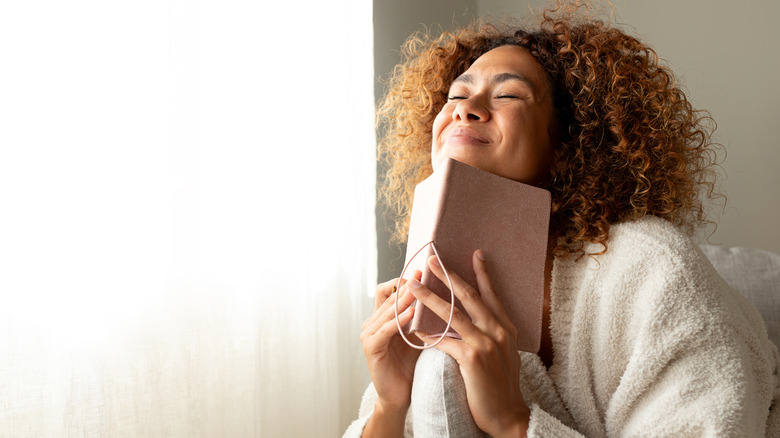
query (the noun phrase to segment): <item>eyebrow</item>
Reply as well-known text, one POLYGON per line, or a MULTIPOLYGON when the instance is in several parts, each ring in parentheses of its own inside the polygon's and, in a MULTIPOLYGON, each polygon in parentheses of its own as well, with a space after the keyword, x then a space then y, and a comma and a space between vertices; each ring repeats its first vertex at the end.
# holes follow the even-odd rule
MULTIPOLYGON (((532 82, 526 77, 522 75, 514 73, 502 73, 492 76, 490 80, 491 85, 494 85, 512 80, 517 80, 527 84, 532 90, 536 91, 536 88, 532 82)), ((458 82, 463 82, 469 84, 475 84, 475 79, 472 75, 468 74, 462 74, 453 81, 453 85, 458 82)))

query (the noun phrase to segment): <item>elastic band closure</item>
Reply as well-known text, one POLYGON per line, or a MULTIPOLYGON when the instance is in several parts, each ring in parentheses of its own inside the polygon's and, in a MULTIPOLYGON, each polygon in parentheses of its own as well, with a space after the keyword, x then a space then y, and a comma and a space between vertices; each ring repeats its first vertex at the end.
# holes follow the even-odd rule
POLYGON ((420 350, 434 347, 437 345, 446 337, 451 325, 454 312, 454 300, 455 302, 454 289, 450 277, 438 253, 433 240, 431 240, 420 248, 409 260, 404 267, 396 285, 396 293, 400 293, 400 283, 406 270, 411 262, 426 246, 430 245, 442 268, 449 284, 449 288, 451 295, 451 307, 448 321, 445 329, 437 341, 429 345, 419 346, 412 343, 404 334, 398 318, 398 296, 394 303, 396 325, 397 325, 399 333, 406 343, 413 348, 420 350))

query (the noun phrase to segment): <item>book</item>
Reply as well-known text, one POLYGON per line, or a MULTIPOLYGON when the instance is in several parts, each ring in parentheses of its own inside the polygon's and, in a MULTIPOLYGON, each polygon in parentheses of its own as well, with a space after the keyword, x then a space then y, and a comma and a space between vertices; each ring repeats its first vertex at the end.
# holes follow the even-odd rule
MULTIPOLYGON (((441 282, 428 268, 427 260, 433 253, 430 245, 416 257, 412 258, 427 242, 433 241, 439 253, 440 260, 450 274, 455 273, 478 291, 476 276, 473 270, 472 255, 478 248, 484 251, 494 289, 517 331, 517 350, 536 352, 540 349, 545 281, 544 270, 547 256, 551 201, 549 191, 492 174, 448 158, 426 179, 415 188, 406 253, 407 279, 416 268, 423 272, 421 283, 449 303, 451 295, 446 282, 441 282)), ((415 314, 411 322, 404 327, 405 334, 420 331, 439 337, 446 328, 447 323, 418 301, 414 304, 415 314)), ((446 336, 460 338, 451 327, 446 336)), ((456 298, 455 307, 467 313, 460 302, 456 298)))

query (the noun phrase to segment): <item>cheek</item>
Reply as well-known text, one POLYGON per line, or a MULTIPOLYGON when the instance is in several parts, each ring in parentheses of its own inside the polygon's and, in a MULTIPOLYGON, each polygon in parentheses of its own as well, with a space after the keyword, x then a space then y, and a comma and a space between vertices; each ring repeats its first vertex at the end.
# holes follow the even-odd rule
POLYGON ((551 142, 550 133, 550 119, 539 114, 526 114, 519 117, 511 122, 514 138, 520 142, 527 143, 542 151, 548 149, 551 142))
POLYGON ((451 120, 451 112, 447 112, 446 107, 438 113, 434 120, 432 128, 432 145, 431 149, 432 159, 435 159, 435 155, 437 154, 441 147, 441 134, 444 128, 446 127, 448 120, 451 120))
POLYGON ((448 111, 446 105, 436 116, 434 120, 432 128, 433 138, 434 141, 438 141, 438 138, 441 132, 447 124, 447 121, 451 119, 451 111, 448 111))
POLYGON ((552 159, 552 150, 549 132, 548 120, 531 113, 522 113, 512 117, 508 117, 504 122, 504 133, 506 143, 512 146, 511 151, 507 153, 504 160, 506 172, 510 175, 510 178, 534 185, 541 185, 549 172, 552 159))

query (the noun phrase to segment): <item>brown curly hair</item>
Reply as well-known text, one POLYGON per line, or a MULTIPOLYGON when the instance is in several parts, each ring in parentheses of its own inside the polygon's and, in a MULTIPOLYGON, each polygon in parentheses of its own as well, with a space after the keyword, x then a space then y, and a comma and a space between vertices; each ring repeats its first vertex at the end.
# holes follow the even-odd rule
POLYGON ((715 199, 714 184, 719 145, 711 140, 715 125, 708 113, 693 109, 670 70, 659 63, 656 53, 644 43, 601 20, 588 18, 589 8, 564 2, 543 13, 539 29, 531 31, 498 25, 476 23, 470 27, 436 37, 420 32, 407 39, 402 52, 404 61, 396 67, 388 81, 388 92, 378 111, 378 123, 383 134, 379 144, 379 158, 387 164, 388 171, 380 188, 380 197, 398 218, 394 239, 400 243, 407 234, 414 187, 432 172, 430 157, 433 120, 446 102, 449 85, 481 55, 496 47, 514 45, 527 48, 546 72, 552 87, 557 131, 554 163, 551 170, 552 215, 551 226, 559 241, 554 251, 558 256, 583 255, 586 243, 601 243, 605 252, 611 224, 651 215, 666 219, 691 231, 698 225, 707 222, 700 194, 715 199))

